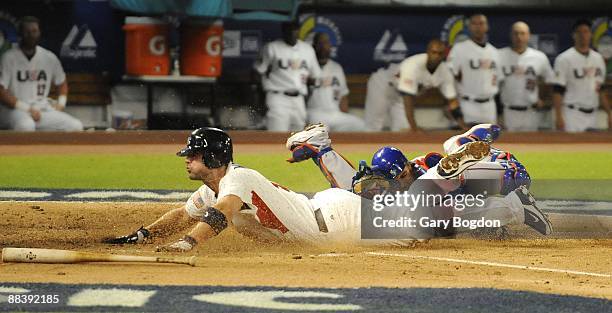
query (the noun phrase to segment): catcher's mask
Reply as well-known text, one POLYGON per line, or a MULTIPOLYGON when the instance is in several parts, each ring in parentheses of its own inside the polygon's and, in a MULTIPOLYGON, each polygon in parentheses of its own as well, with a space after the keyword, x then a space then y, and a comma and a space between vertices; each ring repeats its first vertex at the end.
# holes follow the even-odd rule
POLYGON ((194 155, 198 153, 203 153, 202 162, 209 168, 218 168, 233 161, 233 147, 231 139, 227 133, 220 129, 206 127, 194 130, 188 138, 186 147, 177 152, 177 156, 185 157, 194 155))

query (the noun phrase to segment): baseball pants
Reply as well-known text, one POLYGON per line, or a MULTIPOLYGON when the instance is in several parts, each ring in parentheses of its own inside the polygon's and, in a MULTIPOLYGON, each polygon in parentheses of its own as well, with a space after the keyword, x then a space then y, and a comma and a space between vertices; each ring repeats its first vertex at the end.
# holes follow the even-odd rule
POLYGON ((287 131, 297 131, 301 130, 305 127, 307 118, 304 97, 300 95, 296 96, 289 96, 282 93, 266 92, 266 102, 268 109, 266 116, 267 118, 267 130, 272 131, 286 132, 287 131))
POLYGON ((33 131, 37 130, 58 131, 83 131, 83 126, 81 121, 64 112, 58 111, 51 108, 41 110, 41 116, 40 120, 35 122, 31 117, 30 113, 19 110, 7 108, 7 107, 0 105, 0 129, 9 129, 17 131, 33 131))
POLYGON ((465 123, 470 124, 490 123, 495 124, 497 123, 497 114, 495 101, 491 98, 489 101, 481 103, 472 100, 460 99, 460 107, 462 111, 465 123))
POLYGON ((596 127, 596 109, 591 113, 586 113, 582 112, 577 109, 572 109, 566 106, 563 106, 562 113, 564 117, 565 127, 565 132, 583 132, 588 129, 592 129, 596 127))
POLYGON ((409 125, 407 120, 403 101, 399 94, 389 85, 388 81, 378 77, 379 74, 375 74, 368 80, 365 104, 365 124, 369 131, 382 131, 384 127, 388 125, 391 131, 396 131, 409 129, 409 125))
POLYGON ((308 111, 309 123, 313 124, 316 123, 322 123, 329 127, 329 131, 365 131, 365 125, 364 121, 360 118, 351 114, 339 111, 334 112, 308 111))
POLYGON ((504 110, 504 120, 505 126, 508 131, 537 131, 539 126, 539 113, 535 110, 529 107, 527 107, 525 111, 515 110, 505 107, 504 110))

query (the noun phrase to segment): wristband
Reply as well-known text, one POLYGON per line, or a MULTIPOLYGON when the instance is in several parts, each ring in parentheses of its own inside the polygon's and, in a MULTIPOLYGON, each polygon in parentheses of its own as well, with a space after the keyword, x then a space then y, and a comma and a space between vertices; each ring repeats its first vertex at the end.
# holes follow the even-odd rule
POLYGON ((26 112, 28 112, 30 108, 30 105, 20 100, 17 100, 15 104, 15 109, 20 110, 26 112))
POLYGON ((67 100, 67 96, 65 95, 60 95, 58 98, 57 104, 58 102, 59 107, 64 108, 66 106, 67 100))

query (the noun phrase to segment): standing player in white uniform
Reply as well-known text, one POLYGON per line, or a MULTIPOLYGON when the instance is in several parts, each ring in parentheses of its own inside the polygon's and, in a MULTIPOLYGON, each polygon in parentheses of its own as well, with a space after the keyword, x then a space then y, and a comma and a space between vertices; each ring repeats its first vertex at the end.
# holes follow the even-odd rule
POLYGON ((272 131, 280 131, 301 130, 306 124, 307 117, 304 98, 308 92, 307 85, 319 79, 321 71, 313 47, 298 39, 299 26, 296 22, 282 23, 283 39, 270 42, 264 46, 261 57, 254 65, 255 70, 262 76, 262 85, 266 95, 266 104, 268 108, 267 117, 267 130, 272 131))
POLYGON ((84 129, 80 121, 62 111, 66 105, 68 89, 65 74, 58 58, 50 51, 39 46, 40 34, 39 20, 34 17, 25 17, 20 21, 19 28, 21 39, 19 45, 4 53, 2 57, 0 68, 0 128, 22 131, 47 130, 79 131, 84 129), (59 97, 57 103, 52 105, 47 98, 49 94, 52 84, 59 89, 59 97))
POLYGON ((368 78, 365 105, 365 124, 369 131, 381 131, 388 124, 391 131, 409 130, 409 124, 406 118, 406 114, 403 101, 401 96, 397 90, 397 84, 399 76, 399 64, 395 63, 391 63, 386 67, 380 68, 368 78))
POLYGON ((539 119, 537 109, 542 109, 544 105, 543 101, 539 98, 539 81, 543 80, 548 83, 552 83, 554 73, 548 59, 544 53, 528 46, 530 34, 529 26, 525 23, 520 21, 513 24, 511 32, 512 46, 504 48, 499 51, 503 76, 500 88, 500 97, 504 107, 503 113, 505 126, 509 131, 537 131, 539 119))
POLYGON ((554 67, 556 76, 554 84, 553 103, 557 130, 572 132, 582 132, 596 127, 596 115, 599 104, 604 109, 608 117, 608 127, 612 130, 612 116, 606 93, 603 86, 605 80, 606 68, 602 55, 590 48, 592 35, 591 24, 588 20, 578 20, 573 27, 573 34, 574 46, 562 53, 556 58, 554 67))
POLYGON ((363 120, 349 113, 349 107, 348 98, 349 90, 347 86, 345 75, 341 65, 331 59, 331 44, 329 37, 326 33, 316 33, 313 39, 313 44, 322 73, 320 83, 314 86, 308 100, 307 109, 309 123, 313 124, 318 123, 325 123, 332 131, 364 131, 365 125, 363 120))
POLYGON ((412 131, 420 131, 414 116, 414 106, 416 96, 428 89, 437 87, 448 102, 448 109, 455 121, 462 129, 466 129, 457 99, 457 95, 454 85, 454 79, 446 64, 443 60, 446 46, 443 42, 438 39, 434 39, 428 43, 426 53, 414 55, 406 59, 400 64, 399 75, 397 86, 398 91, 402 94, 406 113, 406 118, 412 131))
POLYGON ((459 43, 455 43, 450 52, 447 61, 456 79, 460 105, 465 123, 470 124, 488 123, 497 124, 497 109, 494 97, 498 92, 498 80, 500 75, 499 56, 496 48, 487 42, 488 23, 485 15, 475 14, 469 18, 470 39, 459 43))

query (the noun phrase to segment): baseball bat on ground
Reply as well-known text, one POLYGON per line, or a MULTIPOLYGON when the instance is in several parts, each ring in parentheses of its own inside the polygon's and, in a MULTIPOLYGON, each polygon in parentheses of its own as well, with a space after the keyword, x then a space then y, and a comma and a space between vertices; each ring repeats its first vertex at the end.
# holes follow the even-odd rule
POLYGON ((144 256, 122 255, 116 255, 105 253, 96 253, 72 251, 68 250, 28 248, 2 248, 2 262, 35 263, 69 263, 92 262, 135 262, 158 263, 166 263, 187 264, 195 267, 196 257, 164 257, 144 256))

